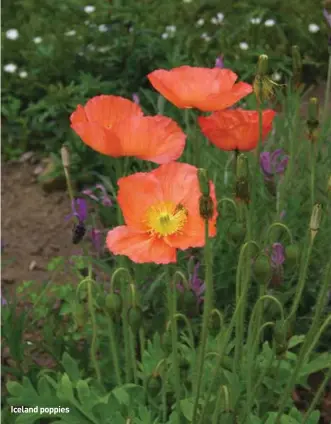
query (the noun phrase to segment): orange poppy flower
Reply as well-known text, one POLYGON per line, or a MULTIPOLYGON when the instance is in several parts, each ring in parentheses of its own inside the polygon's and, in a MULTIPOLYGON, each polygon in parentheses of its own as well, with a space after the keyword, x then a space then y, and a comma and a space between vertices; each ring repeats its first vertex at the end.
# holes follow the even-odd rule
POLYGON ((100 95, 89 100, 84 107, 80 105, 71 115, 71 127, 89 147, 100 153, 113 157, 132 156, 160 164, 169 162, 178 159, 184 150, 186 136, 176 122, 169 118, 159 115, 152 117, 144 116, 140 107, 135 103, 122 97, 109 95, 100 95))
MULTIPOLYGON (((126 225, 116 227, 108 232, 106 243, 109 250, 116 255, 126 255, 133 261, 137 263, 144 263, 153 262, 159 264, 164 264, 176 262, 176 249, 184 250, 191 247, 202 247, 205 241, 204 222, 199 213, 199 200, 201 196, 196 167, 183 163, 173 162, 162 166, 148 173, 137 173, 127 177, 120 178, 118 182, 119 190, 117 199, 122 211, 126 225)), ((209 236, 216 236, 216 221, 217 215, 216 206, 215 187, 210 181, 210 190, 214 205, 214 214, 209 223, 209 236)))
POLYGON ((243 82, 235 83, 238 77, 234 72, 228 69, 194 67, 186 66, 182 66, 169 71, 165 70, 156 70, 149 74, 148 78, 154 88, 173 104, 179 108, 196 108, 202 111, 212 111, 224 109, 230 107, 244 97, 252 92, 252 85, 243 82))
MULTIPOLYGON (((257 146, 259 139, 259 121, 258 112, 254 111, 239 109, 234 110, 218 111, 207 117, 198 117, 198 122, 202 132, 214 145, 223 150, 233 150, 248 151, 253 149, 257 146)), ((272 110, 264 110, 262 116, 263 123, 262 132, 263 140, 271 130, 274 117, 277 113, 272 110)))

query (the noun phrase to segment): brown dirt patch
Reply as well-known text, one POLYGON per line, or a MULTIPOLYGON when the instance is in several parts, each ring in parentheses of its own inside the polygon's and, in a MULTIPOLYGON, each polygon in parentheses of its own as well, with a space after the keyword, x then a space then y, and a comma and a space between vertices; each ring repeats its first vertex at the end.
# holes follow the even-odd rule
POLYGON ((22 163, 18 162, 2 164, 1 192, 2 196, 2 231, 1 240, 4 245, 2 256, 2 279, 4 296, 15 286, 25 280, 33 280, 37 282, 43 282, 49 279, 49 273, 46 266, 54 256, 70 256, 75 251, 71 239, 72 222, 65 222, 64 217, 70 213, 70 203, 67 193, 58 191, 46 194, 38 182, 34 173, 36 166, 28 162, 22 163))

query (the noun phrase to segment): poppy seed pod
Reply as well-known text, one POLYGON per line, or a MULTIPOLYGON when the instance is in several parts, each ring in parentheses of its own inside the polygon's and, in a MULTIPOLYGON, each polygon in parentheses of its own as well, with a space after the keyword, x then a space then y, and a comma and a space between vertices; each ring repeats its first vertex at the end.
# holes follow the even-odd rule
POLYGON ((265 255, 261 253, 256 259, 253 265, 253 272, 255 277, 259 283, 267 283, 270 279, 272 275, 272 268, 270 263, 270 259, 265 255))
POLYGON ((105 301, 106 307, 109 313, 112 317, 115 317, 120 315, 122 310, 122 299, 119 293, 111 293, 106 296, 106 300, 105 301))
POLYGON ((140 307, 134 306, 135 307, 131 307, 128 311, 128 321, 131 328, 134 333, 138 332, 138 331, 142 325, 143 321, 143 313, 140 307))

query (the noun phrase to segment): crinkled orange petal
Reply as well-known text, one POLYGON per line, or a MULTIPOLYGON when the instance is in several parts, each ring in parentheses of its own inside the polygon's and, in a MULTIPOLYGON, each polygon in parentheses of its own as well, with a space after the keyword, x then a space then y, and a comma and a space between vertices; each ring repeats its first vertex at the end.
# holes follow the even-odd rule
POLYGON ((117 131, 122 141, 122 146, 123 150, 127 156, 135 156, 144 160, 149 160, 156 163, 161 164, 176 160, 180 157, 184 149, 186 136, 176 122, 169 118, 159 115, 152 117, 145 117, 132 120, 117 131), (129 131, 128 125, 135 129, 129 131))
POLYGON ((252 87, 248 84, 242 83, 234 84, 238 76, 234 72, 228 69, 191 67, 189 66, 182 66, 169 71, 165 70, 158 70, 154 71, 147 76, 154 88, 158 91, 168 100, 179 108, 188 108, 195 107, 204 111, 212 111, 217 107, 218 109, 231 106, 241 98, 252 92, 252 87))
MULTIPOLYGON (((181 204, 187 209, 188 213, 187 221, 182 229, 180 234, 174 234, 165 238, 166 242, 175 247, 183 249, 196 246, 196 247, 203 246, 205 241, 204 226, 204 222, 199 213, 199 201, 201 194, 197 174, 197 168, 189 164, 174 162, 162 166, 151 172, 160 183, 164 199, 171 201, 176 205, 181 204)), ((216 229, 215 225, 217 216, 216 205, 215 187, 211 182, 211 196, 214 202, 214 214, 209 225, 210 236, 216 235, 216 229)))
MULTIPOLYGON (((253 149, 257 146, 259 138, 259 134, 258 111, 248 111, 241 109, 235 110, 218 111, 207 117, 199 117, 198 122, 202 132, 212 143, 221 149, 226 150, 233 150, 237 149, 243 151, 248 151, 253 149)), ((262 121, 263 122, 262 133, 263 139, 267 136, 271 129, 273 120, 276 113, 272 110, 263 110, 262 121)))
POLYGON ((74 118, 72 121, 71 127, 81 138, 84 142, 86 144, 94 150, 102 154, 115 157, 118 157, 122 155, 122 150, 120 141, 117 136, 114 132, 108 129, 103 128, 99 124, 95 123, 91 123, 87 121, 76 121, 74 118))
POLYGON ((88 100, 84 108, 85 110, 86 116, 89 122, 95 122, 107 128, 110 128, 116 124, 131 117, 142 117, 143 113, 140 107, 135 103, 129 100, 119 96, 107 95, 100 95, 88 100))
POLYGON ((147 226, 144 221, 146 213, 149 207, 164 200, 160 185, 157 179, 150 173, 138 173, 125 177, 118 179, 119 190, 117 199, 122 211, 124 218, 126 224, 138 231, 147 231, 147 226))
POLYGON ((124 255, 129 257, 134 263, 147 263, 166 264, 176 262, 176 249, 170 246, 161 239, 149 236, 147 233, 139 233, 127 226, 119 226, 108 232, 106 240, 106 244, 111 253, 118 255, 124 255))

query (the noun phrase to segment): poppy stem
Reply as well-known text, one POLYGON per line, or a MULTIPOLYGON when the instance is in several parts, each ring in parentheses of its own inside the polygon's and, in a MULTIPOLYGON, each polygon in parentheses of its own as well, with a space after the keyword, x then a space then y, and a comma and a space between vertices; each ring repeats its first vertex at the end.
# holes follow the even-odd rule
POLYGON ((192 422, 193 424, 197 422, 197 412, 202 382, 204 360, 205 358, 205 353, 208 335, 208 330, 210 314, 212 309, 213 301, 213 292, 212 269, 213 262, 212 261, 212 255, 211 244, 209 238, 209 220, 205 218, 205 246, 204 250, 205 268, 205 279, 206 289, 204 301, 204 305, 202 329, 200 339, 200 343, 197 361, 197 378, 195 382, 195 395, 193 411, 193 417, 192 422))
POLYGON ((92 337, 90 353, 91 355, 91 360, 95 369, 96 374, 98 382, 101 384, 102 383, 101 374, 99 366, 96 355, 97 353, 97 326, 95 314, 93 301, 92 286, 92 281, 91 277, 87 280, 88 302, 88 309, 91 317, 92 329, 92 337))
POLYGON ((181 390, 180 389, 180 374, 178 352, 177 342, 178 336, 177 321, 175 317, 176 311, 177 299, 176 288, 176 284, 175 280, 171 276, 169 267, 167 267, 168 280, 167 289, 168 306, 169 314, 169 319, 171 327, 172 354, 172 364, 174 369, 175 383, 176 405, 176 411, 178 424, 181 422, 180 403, 181 390))
POLYGON ((313 209, 315 202, 315 182, 316 168, 317 148, 317 142, 312 141, 311 144, 311 152, 310 156, 311 162, 311 206, 313 209))
POLYGON ((325 95, 324 108, 323 113, 323 117, 322 122, 325 123, 327 119, 326 119, 328 115, 328 111, 330 99, 331 85, 331 47, 329 44, 329 53, 328 68, 327 79, 325 95))
POLYGON ((118 353, 116 339, 114 325, 112 317, 108 317, 109 338, 110 344, 110 350, 112 357, 115 374, 117 382, 117 385, 121 386, 122 384, 122 380, 121 375, 118 358, 119 358, 118 353))

